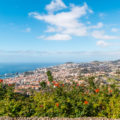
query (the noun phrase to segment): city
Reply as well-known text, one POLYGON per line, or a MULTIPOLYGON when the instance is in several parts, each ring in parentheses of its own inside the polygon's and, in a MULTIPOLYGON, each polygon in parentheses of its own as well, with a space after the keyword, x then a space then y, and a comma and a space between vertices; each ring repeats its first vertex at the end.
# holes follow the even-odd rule
POLYGON ((50 84, 48 80, 47 74, 47 71, 51 71, 52 75, 53 75, 54 81, 60 81, 64 83, 64 84, 67 83, 71 84, 74 82, 75 82, 80 85, 83 84, 85 84, 85 82, 84 78, 87 77, 95 76, 95 80, 101 83, 102 84, 108 84, 111 82, 108 80, 113 79, 117 81, 115 82, 119 82, 120 80, 120 60, 115 60, 117 61, 113 61, 101 62, 95 61, 88 63, 72 63, 70 62, 56 66, 54 66, 46 68, 39 68, 33 71, 31 71, 25 72, 14 77, 4 79, 4 83, 9 85, 14 84, 15 84, 15 92, 21 92, 21 90, 30 89, 39 90, 40 88, 40 82, 45 81, 47 84, 48 85, 50 84))

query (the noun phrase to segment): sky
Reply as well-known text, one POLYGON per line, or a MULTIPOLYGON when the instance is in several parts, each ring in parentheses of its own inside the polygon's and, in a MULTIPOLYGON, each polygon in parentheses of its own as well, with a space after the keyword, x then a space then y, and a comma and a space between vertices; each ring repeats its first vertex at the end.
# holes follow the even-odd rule
POLYGON ((120 0, 0 0, 0 62, 45 62, 49 63, 52 62, 87 62, 97 60, 101 61, 108 60, 113 60, 120 59, 120 4, 120 0))

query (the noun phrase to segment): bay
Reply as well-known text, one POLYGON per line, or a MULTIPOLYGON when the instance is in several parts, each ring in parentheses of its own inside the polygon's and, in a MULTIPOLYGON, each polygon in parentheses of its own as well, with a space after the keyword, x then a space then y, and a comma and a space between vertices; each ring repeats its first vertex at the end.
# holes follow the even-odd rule
POLYGON ((61 64, 59 63, 0 63, 0 78, 4 79, 4 76, 7 75, 9 76, 7 77, 12 77, 13 75, 13 74, 17 73, 21 73, 29 71, 32 71, 38 68, 41 68, 55 66, 61 64))

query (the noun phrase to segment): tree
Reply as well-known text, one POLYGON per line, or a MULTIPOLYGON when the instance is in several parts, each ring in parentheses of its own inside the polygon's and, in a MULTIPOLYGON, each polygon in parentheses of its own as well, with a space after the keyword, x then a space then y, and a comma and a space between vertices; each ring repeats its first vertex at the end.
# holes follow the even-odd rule
POLYGON ((47 71, 48 81, 52 82, 53 81, 53 77, 51 71, 47 71))
POLYGON ((47 88, 45 87, 47 86, 45 81, 41 81, 43 82, 40 82, 40 86, 43 88, 47 88))

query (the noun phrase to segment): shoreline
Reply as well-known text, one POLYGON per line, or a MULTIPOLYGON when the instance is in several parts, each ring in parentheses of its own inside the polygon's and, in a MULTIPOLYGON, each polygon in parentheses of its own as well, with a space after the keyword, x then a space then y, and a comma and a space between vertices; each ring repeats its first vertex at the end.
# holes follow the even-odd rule
MULTIPOLYGON (((39 63, 34 63, 32 64, 30 63, 30 64, 29 63, 28 64, 27 63, 25 64, 26 65, 28 66, 28 69, 26 70, 23 69, 23 70, 19 70, 15 72, 12 71, 11 72, 7 72, 2 74, 0 73, 0 79, 13 78, 13 77, 19 76, 20 74, 24 74, 25 72, 31 72, 37 70, 38 69, 50 68, 51 67, 57 66, 65 63, 43 63, 43 64, 41 63, 39 64, 39 63), (29 66, 33 65, 33 66, 36 65, 37 66, 38 65, 38 67, 34 67, 33 68, 29 66), (40 67, 40 66, 42 66, 40 67), (30 68, 29 67, 30 67, 30 68)), ((25 67, 23 66, 24 64, 22 64, 22 65, 21 64, 18 64, 18 65, 21 65, 20 67, 22 66, 25 67)), ((12 66, 12 64, 11 65, 12 66)), ((10 65, 10 64, 9 64, 10 65)))

